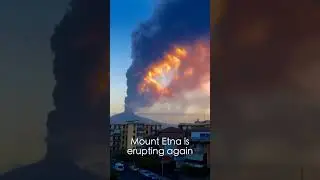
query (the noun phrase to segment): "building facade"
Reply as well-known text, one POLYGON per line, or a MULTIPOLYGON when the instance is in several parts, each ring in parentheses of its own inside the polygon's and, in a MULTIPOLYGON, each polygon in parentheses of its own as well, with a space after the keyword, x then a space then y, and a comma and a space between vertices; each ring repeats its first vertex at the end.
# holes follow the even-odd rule
MULTIPOLYGON (((189 149, 193 149, 193 154, 186 155, 177 157, 168 156, 167 153, 163 158, 166 164, 174 161, 176 162, 176 166, 179 167, 184 164, 187 164, 196 167, 210 167, 210 142, 212 137, 210 130, 210 121, 209 120, 205 121, 197 121, 194 123, 183 123, 178 125, 178 128, 170 127, 163 130, 161 124, 145 124, 138 121, 128 121, 124 124, 114 124, 110 125, 110 144, 111 154, 126 153, 126 149, 138 148, 131 144, 131 139, 142 138, 154 138, 159 137, 160 139, 163 137, 168 137, 174 139, 187 137, 190 141, 189 149)), ((170 146, 161 148, 168 149, 183 148, 185 147, 175 147, 170 146)))
POLYGON ((211 126, 210 125, 210 120, 200 121, 198 120, 193 123, 180 123, 178 126, 179 128, 185 132, 185 136, 189 138, 191 138, 191 130, 195 128, 209 128, 209 130, 211 126))
POLYGON ((110 127, 110 146, 111 152, 112 154, 116 153, 125 152, 127 148, 128 149, 132 148, 136 148, 135 145, 131 145, 131 140, 137 138, 144 138, 148 136, 157 134, 161 129, 162 128, 161 124, 149 124, 141 123, 138 121, 126 121, 126 123, 124 124, 111 124, 110 127))
POLYGON ((185 160, 189 165, 197 167, 206 167, 204 166, 210 167, 210 149, 211 133, 209 128, 205 127, 194 127, 191 131, 190 144, 190 148, 192 148, 194 153, 191 155, 186 156, 186 160, 185 160))
POLYGON ((121 137, 122 125, 118 124, 112 124, 114 125, 110 125, 110 151, 111 153, 120 151, 121 149, 121 137))
POLYGON ((179 128, 184 131, 185 135, 185 137, 189 138, 191 143, 189 147, 193 149, 194 153, 185 157, 185 162, 190 165, 192 166, 199 167, 207 166, 208 168, 210 165, 210 142, 212 137, 211 136, 211 125, 210 120, 200 121, 198 120, 193 123, 182 123, 178 125, 179 128))

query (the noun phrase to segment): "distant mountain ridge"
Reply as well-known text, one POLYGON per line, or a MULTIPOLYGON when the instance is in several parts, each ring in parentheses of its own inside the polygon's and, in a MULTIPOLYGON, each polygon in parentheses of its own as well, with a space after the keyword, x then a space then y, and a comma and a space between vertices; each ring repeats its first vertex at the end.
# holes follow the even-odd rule
POLYGON ((128 122, 126 121, 138 121, 142 123, 149 124, 163 124, 161 123, 151 119, 139 116, 131 112, 121 112, 123 113, 116 114, 110 117, 110 124, 124 124, 128 122))
POLYGON ((163 128, 170 127, 175 127, 178 125, 165 123, 160 122, 147 118, 139 116, 131 112, 121 112, 123 113, 116 114, 110 117, 110 124, 125 124, 129 121, 138 121, 139 123, 148 124, 161 124, 163 128))

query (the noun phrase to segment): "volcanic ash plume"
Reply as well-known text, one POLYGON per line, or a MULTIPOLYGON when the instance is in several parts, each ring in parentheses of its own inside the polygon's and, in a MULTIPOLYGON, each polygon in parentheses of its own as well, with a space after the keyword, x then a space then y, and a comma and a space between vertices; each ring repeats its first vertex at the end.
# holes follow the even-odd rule
POLYGON ((190 108, 190 104, 196 105, 197 101, 190 94, 198 93, 197 98, 207 98, 206 107, 198 107, 201 109, 208 108, 209 104, 208 98, 210 89, 210 48, 209 44, 210 32, 210 0, 204 0, 199 1, 191 0, 180 0, 168 1, 161 1, 151 19, 141 24, 137 30, 132 34, 132 56, 133 62, 127 72, 127 96, 125 100, 125 110, 135 112, 143 109, 150 108, 156 104, 172 104, 173 101, 179 103, 175 105, 184 111, 190 108))

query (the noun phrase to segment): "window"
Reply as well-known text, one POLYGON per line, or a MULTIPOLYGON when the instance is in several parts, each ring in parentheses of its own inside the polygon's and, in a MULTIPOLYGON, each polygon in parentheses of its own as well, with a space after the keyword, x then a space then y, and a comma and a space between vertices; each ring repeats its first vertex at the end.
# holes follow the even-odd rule
POLYGON ((201 133, 200 135, 200 139, 207 140, 211 139, 210 138, 210 134, 208 133, 201 133))

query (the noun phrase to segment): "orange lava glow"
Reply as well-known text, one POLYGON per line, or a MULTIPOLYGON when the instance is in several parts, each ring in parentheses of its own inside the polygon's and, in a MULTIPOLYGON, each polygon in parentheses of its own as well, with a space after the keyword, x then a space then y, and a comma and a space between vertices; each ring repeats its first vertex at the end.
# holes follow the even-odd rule
POLYGON ((176 46, 170 51, 163 56, 163 58, 157 61, 148 68, 142 81, 139 86, 139 92, 142 94, 147 92, 151 93, 156 96, 172 96, 176 92, 198 88, 202 88, 204 92, 209 93, 210 89, 210 79, 207 77, 210 72, 209 66, 210 68, 210 48, 205 44, 200 42, 193 45, 185 46, 176 46), (167 80, 166 84, 163 80, 167 80))

